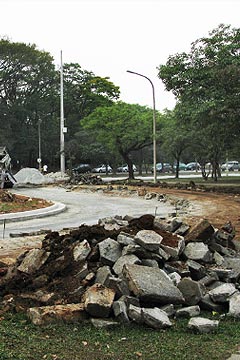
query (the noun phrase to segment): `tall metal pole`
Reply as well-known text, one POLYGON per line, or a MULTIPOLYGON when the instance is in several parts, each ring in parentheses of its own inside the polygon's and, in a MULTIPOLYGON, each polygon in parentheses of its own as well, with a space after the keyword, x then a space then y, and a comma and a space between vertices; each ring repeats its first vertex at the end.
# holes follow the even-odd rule
POLYGON ((63 94, 63 69, 62 54, 62 50, 61 53, 61 63, 60 82, 60 168, 62 175, 65 173, 65 158, 64 139, 64 113, 63 94))
POLYGON ((153 139, 153 165, 154 179, 154 183, 158 182, 157 181, 156 162, 156 118, 155 99, 155 91, 154 86, 151 80, 146 76, 139 73, 128 70, 126 71, 129 73, 134 74, 142 77, 148 80, 150 83, 152 87, 153 106, 153 135, 152 133, 153 139))
POLYGON ((38 122, 38 156, 39 170, 41 173, 42 168, 42 164, 41 151, 41 120, 39 117, 38 122))

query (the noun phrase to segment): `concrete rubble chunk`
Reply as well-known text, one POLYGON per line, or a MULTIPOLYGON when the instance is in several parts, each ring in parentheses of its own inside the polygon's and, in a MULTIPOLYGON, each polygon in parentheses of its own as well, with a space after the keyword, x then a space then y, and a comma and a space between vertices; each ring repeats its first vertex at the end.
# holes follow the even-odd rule
POLYGON ((34 325, 46 325, 51 323, 64 322, 69 323, 80 322, 85 321, 88 317, 83 304, 68 304, 64 305, 60 305, 48 306, 28 308, 27 315, 34 325))
POLYGON ((124 295, 130 295, 130 292, 128 288, 126 280, 120 277, 110 276, 109 276, 105 284, 108 288, 112 289, 115 291, 116 297, 120 297, 124 295))
POLYGON ((181 292, 182 293, 185 300, 185 304, 188 305, 197 305, 203 296, 202 286, 198 282, 194 281, 190 278, 183 278, 178 285, 178 288, 181 292))
POLYGON ((159 304, 164 305, 168 303, 178 304, 183 303, 184 299, 182 294, 180 290, 175 286, 173 284, 171 280, 163 270, 139 265, 125 265, 123 269, 123 275, 126 279, 128 283, 129 289, 144 302, 152 301, 159 304))
POLYGON ((147 250, 151 251, 155 251, 158 250, 162 240, 163 239, 161 235, 157 234, 155 231, 151 230, 141 230, 136 234, 135 239, 136 243, 137 243, 143 247, 147 250))
POLYGON ((115 274, 120 275, 122 272, 124 265, 129 264, 140 264, 141 262, 141 261, 137 256, 133 255, 126 255, 119 257, 117 261, 115 263, 113 267, 113 270, 115 274))
POLYGON ((218 312, 220 313, 225 311, 223 304, 216 303, 212 301, 211 296, 210 298, 209 294, 205 294, 201 300, 200 299, 199 305, 201 309, 209 311, 213 311, 218 312))
POLYGON ((240 319, 240 292, 238 291, 231 296, 230 295, 229 302, 229 310, 228 315, 237 319, 240 319))
POLYGON ((85 307, 85 309, 91 316, 96 317, 102 318, 109 317, 111 309, 114 299, 115 295, 115 291, 104 286, 100 284, 94 284, 94 285, 87 289, 87 290, 84 295, 85 299, 84 303, 85 307))
POLYGON ((128 315, 130 319, 139 324, 143 324, 142 311, 141 307, 140 307, 130 304, 128 308, 128 315))
POLYGON ((209 291, 209 294, 212 300, 217 303, 221 303, 228 302, 231 295, 233 295, 237 290, 234 284, 230 283, 225 283, 209 291))
POLYGON ((200 314, 200 307, 197 305, 193 306, 185 307, 184 308, 176 310, 176 316, 177 318, 180 317, 190 318, 195 316, 199 316, 200 314))
POLYGON ((110 238, 107 238, 99 243, 98 245, 100 254, 100 260, 103 264, 107 265, 112 266, 122 254, 122 252, 121 245, 116 241, 110 238))
POLYGON ((113 275, 112 274, 111 270, 109 266, 101 266, 103 267, 99 267, 96 274, 95 283, 99 283, 103 285, 106 285, 109 277, 113 275))
POLYGON ((164 237, 161 244, 161 247, 164 251, 170 255, 172 259, 178 259, 185 247, 185 243, 184 238, 178 235, 172 235, 173 240, 172 240, 165 242, 165 241, 164 237))
POLYGON ((114 328, 119 326, 121 324, 117 321, 115 321, 111 319, 92 318, 91 318, 90 321, 90 322, 95 328, 102 329, 109 329, 114 328))
POLYGON ((113 306, 113 311, 116 319, 122 323, 128 323, 130 321, 127 312, 127 308, 126 303, 122 300, 118 299, 120 300, 114 301, 113 306))
POLYGON ((165 329, 171 327, 172 325, 171 321, 169 319, 168 315, 162 310, 156 307, 152 308, 142 308, 142 317, 145 324, 155 329, 165 329))
POLYGON ((213 332, 217 329, 219 325, 219 321, 217 320, 212 320, 200 317, 193 317, 195 318, 191 318, 188 323, 188 329, 192 330, 199 333, 209 333, 213 332))
POLYGON ((25 257, 21 263, 17 268, 20 271, 27 274, 32 274, 38 270, 39 270, 42 265, 46 262, 50 255, 50 252, 46 252, 45 250, 39 249, 32 249, 27 253, 25 257))
POLYGON ((208 246, 206 245, 202 242, 191 242, 187 244, 184 250, 184 255, 185 255, 187 259, 189 259, 202 262, 204 263, 208 263, 212 261, 212 254, 209 250, 208 246))
POLYGON ((186 235, 185 238, 186 243, 193 241, 193 242, 200 241, 204 243, 208 242, 210 238, 211 238, 215 231, 215 230, 212 225, 211 225, 207 219, 202 219, 202 220, 192 227, 186 235))
POLYGON ((183 223, 182 225, 181 223, 181 226, 177 228, 178 229, 174 231, 174 234, 182 236, 186 236, 185 235, 188 231, 190 228, 191 227, 187 224, 183 223))
POLYGON ((134 236, 132 236, 129 234, 124 232, 120 232, 118 236, 117 235, 117 239, 118 243, 122 245, 123 246, 132 245, 136 245, 136 243, 134 239, 134 236))
POLYGON ((78 243, 74 244, 73 251, 73 257, 74 261, 84 261, 86 260, 88 256, 91 251, 91 247, 87 240, 85 240, 81 242, 76 242, 78 243))
POLYGON ((193 260, 188 260, 187 263, 191 276, 192 280, 196 280, 197 281, 201 279, 205 276, 206 276, 206 268, 204 266, 193 260))

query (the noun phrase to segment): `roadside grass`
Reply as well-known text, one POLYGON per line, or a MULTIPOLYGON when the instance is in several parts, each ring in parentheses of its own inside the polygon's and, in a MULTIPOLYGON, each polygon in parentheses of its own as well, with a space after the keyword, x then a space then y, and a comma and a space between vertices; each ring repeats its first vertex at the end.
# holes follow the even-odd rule
POLYGON ((109 330, 97 329, 87 324, 76 323, 72 324, 59 324, 38 327, 30 323, 25 315, 7 313, 0 320, 0 360, 7 360, 96 360, 132 360, 136 359, 147 360, 194 360, 224 360, 237 350, 240 343, 240 321, 234 321, 226 317, 220 320, 219 328, 215 333, 207 334, 196 334, 187 330, 188 320, 177 320, 171 329, 163 330, 155 330, 140 326, 132 325, 126 327, 122 326, 109 330))

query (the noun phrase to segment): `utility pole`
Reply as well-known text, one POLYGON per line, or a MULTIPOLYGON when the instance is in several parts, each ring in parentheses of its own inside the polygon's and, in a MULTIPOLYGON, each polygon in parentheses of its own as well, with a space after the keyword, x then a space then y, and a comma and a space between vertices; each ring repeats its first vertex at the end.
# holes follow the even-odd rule
POLYGON ((64 126, 64 113, 63 94, 63 68, 62 53, 62 49, 61 51, 61 62, 60 81, 60 168, 62 176, 64 173, 65 175, 65 158, 64 139, 64 134, 66 130, 66 129, 64 126))

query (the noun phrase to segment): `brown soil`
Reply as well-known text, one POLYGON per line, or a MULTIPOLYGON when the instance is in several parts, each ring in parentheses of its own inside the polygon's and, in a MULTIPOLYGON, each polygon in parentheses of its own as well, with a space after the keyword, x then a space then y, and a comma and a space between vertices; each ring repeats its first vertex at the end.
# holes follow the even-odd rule
POLYGON ((44 208, 49 206, 53 204, 52 203, 43 199, 34 198, 30 198, 22 195, 17 194, 13 194, 8 191, 4 190, 0 190, 0 214, 9 213, 13 213, 44 208))

